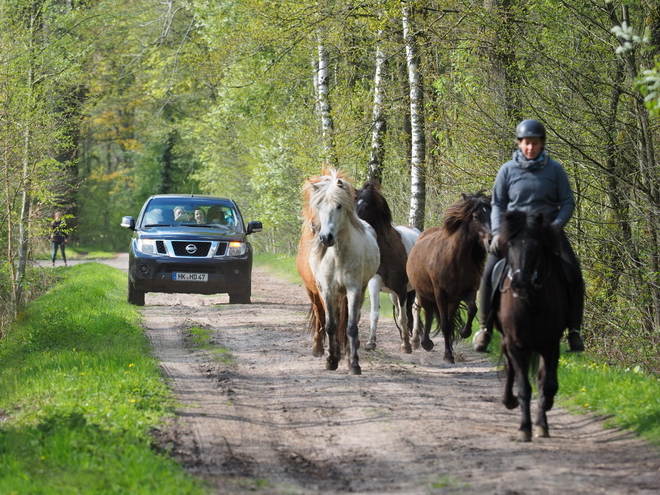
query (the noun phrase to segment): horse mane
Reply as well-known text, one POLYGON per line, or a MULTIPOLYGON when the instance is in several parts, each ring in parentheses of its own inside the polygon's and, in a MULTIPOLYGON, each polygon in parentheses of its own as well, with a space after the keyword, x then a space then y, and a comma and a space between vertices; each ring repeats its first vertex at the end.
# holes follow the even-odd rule
POLYGON ((392 214, 389 206, 386 200, 380 192, 380 184, 376 181, 369 179, 361 189, 356 190, 355 194, 356 204, 356 214, 361 218, 371 225, 377 232, 382 230, 382 225, 389 226, 392 224, 392 214))
POLYGON ((364 226, 355 213, 355 190, 344 171, 329 167, 324 167, 322 171, 322 175, 308 178, 303 188, 303 194, 305 206, 303 210, 303 214, 306 220, 313 223, 315 220, 314 210, 321 202, 327 199, 339 203, 347 212, 352 225, 360 231, 364 231, 364 226))
POLYGON ((515 239, 526 233, 532 238, 539 240, 544 250, 549 251, 555 250, 559 242, 558 237, 550 225, 550 220, 540 213, 535 213, 529 214, 523 211, 507 211, 501 226, 501 236, 500 245, 506 246, 509 240, 515 239))
POLYGON ((479 207, 490 205, 490 197, 485 194, 483 189, 474 194, 463 194, 462 197, 447 208, 443 216, 443 229, 449 234, 456 232, 461 226, 471 220, 473 214, 479 207))

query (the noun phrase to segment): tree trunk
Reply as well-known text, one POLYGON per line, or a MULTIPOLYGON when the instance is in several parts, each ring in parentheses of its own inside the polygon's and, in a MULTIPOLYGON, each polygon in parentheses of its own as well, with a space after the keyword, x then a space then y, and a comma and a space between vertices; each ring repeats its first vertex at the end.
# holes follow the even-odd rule
POLYGON ((412 9, 407 1, 402 1, 402 14, 403 32, 405 43, 409 85, 411 128, 411 194, 409 218, 409 224, 421 230, 424 229, 426 192, 425 133, 423 84, 420 66, 416 35, 413 29, 412 9))
MULTIPOLYGON (((19 221, 18 264, 14 281, 15 288, 13 292, 15 298, 14 305, 15 316, 18 316, 23 294, 23 286, 27 263, 29 235, 29 225, 31 198, 30 191, 30 154, 32 137, 31 130, 30 117, 25 120, 22 166, 22 174, 21 213, 19 221)), ((27 77, 27 88, 29 92, 27 102, 29 116, 32 112, 35 80, 34 67, 35 36, 38 29, 40 9, 38 5, 33 4, 30 16, 27 77)))
MULTIPOLYGON (((383 111, 383 97, 382 84, 383 74, 387 60, 379 44, 376 49, 376 63, 374 81, 373 127, 372 132, 371 152, 368 167, 369 165, 368 177, 382 184, 383 171, 384 149, 384 137, 387 130, 387 121, 383 111)), ((383 31, 379 31, 379 39, 382 32, 383 31)))
POLYGON ((317 89, 318 95, 318 106, 321 117, 322 136, 323 158, 326 163, 335 167, 337 166, 334 137, 334 123, 332 118, 331 107, 329 97, 329 73, 328 69, 329 63, 328 53, 319 29, 318 36, 318 74, 317 79, 318 85, 317 89))

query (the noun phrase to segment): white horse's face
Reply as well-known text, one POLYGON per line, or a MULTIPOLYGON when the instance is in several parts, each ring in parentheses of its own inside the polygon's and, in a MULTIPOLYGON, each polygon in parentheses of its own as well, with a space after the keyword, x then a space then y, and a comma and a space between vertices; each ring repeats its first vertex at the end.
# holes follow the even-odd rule
MULTIPOLYGON (((335 245, 338 235, 346 226, 350 221, 348 217, 349 212, 345 206, 338 200, 331 189, 326 192, 324 199, 316 205, 317 231, 320 241, 324 247, 331 247, 335 245)), ((340 179, 333 187, 343 188, 343 184, 340 179)))
POLYGON ((340 232, 345 224, 346 220, 345 210, 340 203, 332 201, 325 201, 318 205, 318 233, 320 242, 326 247, 334 246, 338 232, 340 232))

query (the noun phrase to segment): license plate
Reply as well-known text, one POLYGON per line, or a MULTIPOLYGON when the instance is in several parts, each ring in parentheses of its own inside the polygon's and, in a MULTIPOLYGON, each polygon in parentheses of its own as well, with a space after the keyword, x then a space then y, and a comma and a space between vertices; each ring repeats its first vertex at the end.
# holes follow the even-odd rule
POLYGON ((208 273, 197 273, 177 272, 172 273, 172 278, 174 281, 203 282, 208 282, 208 273))

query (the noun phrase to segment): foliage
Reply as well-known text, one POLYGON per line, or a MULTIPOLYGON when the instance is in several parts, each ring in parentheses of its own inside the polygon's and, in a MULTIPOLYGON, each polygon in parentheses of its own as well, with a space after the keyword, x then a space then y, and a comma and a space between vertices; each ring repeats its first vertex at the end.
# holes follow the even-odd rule
MULTIPOLYGON (((376 47, 388 58, 381 88, 387 131, 384 137, 383 189, 398 225, 408 223, 411 200, 411 148, 409 90, 401 16, 402 2, 391 0, 352 1, 172 0, 167 2, 103 1, 42 3, 56 43, 44 44, 36 68, 60 68, 59 74, 34 88, 41 125, 35 127, 34 146, 51 154, 36 161, 32 192, 40 199, 62 184, 62 145, 75 144, 77 195, 67 204, 79 224, 75 235, 85 244, 98 244, 104 249, 126 249, 131 234, 118 226, 122 215, 135 215, 148 195, 161 192, 199 192, 236 198, 246 218, 264 221, 265 231, 253 240, 258 251, 295 253, 300 229, 300 190, 305 178, 320 171, 324 155, 316 82, 320 43, 328 50, 329 89, 336 159, 359 186, 367 176, 371 139, 376 47), (61 106, 68 120, 61 130, 51 124, 62 120, 61 106)), ((582 262, 588 289, 584 335, 604 358, 657 371, 657 335, 660 330, 660 184, 658 165, 658 56, 660 52, 660 10, 652 3, 635 0, 599 2, 568 2, 557 0, 526 0, 483 2, 429 0, 404 2, 413 9, 425 92, 426 156, 426 227, 440 224, 444 209, 463 194, 491 188, 497 169, 514 151, 513 128, 521 118, 537 117, 547 125, 549 153, 567 168, 578 204, 567 231, 582 262)), ((8 167, 12 205, 3 215, 17 217, 16 200, 21 181, 19 128, 7 128, 3 147, 12 165, 8 167)), ((0 32, 7 54, 19 54, 25 35, 7 16, 0 25, 0 32)), ((5 88, 25 88, 25 65, 5 57, 5 88)), ((24 103, 5 106, 9 121, 16 115, 30 116, 24 103)), ((29 2, 15 0, 1 4, 7 10, 29 2)), ((41 209, 37 221, 51 214, 41 209)), ((12 103, 26 97, 18 91, 12 103)))
POLYGON ((154 452, 151 447, 151 433, 173 410, 170 393, 161 379, 158 366, 150 353, 135 310, 125 302, 125 275, 104 265, 92 263, 79 265, 61 272, 62 282, 32 304, 6 337, 0 352, 0 409, 3 420, 0 430, 0 458, 3 468, 0 478, 0 493, 202 493, 201 488, 167 457, 154 452))

